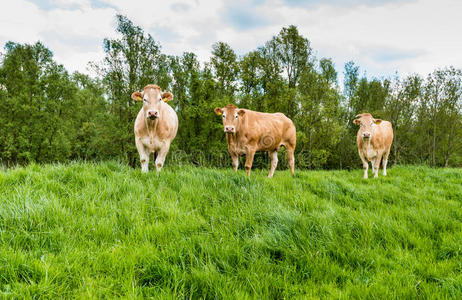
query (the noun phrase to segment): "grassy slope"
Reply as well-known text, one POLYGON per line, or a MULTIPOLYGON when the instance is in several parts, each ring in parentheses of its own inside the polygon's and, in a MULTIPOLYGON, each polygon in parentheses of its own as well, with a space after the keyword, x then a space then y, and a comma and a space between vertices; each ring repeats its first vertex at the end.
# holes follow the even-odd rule
POLYGON ((267 170, 254 170, 250 180, 240 171, 172 167, 164 169, 160 176, 153 173, 145 174, 113 162, 99 164, 79 163, 67 165, 32 166, 0 172, 0 296, 84 297, 100 297, 185 296, 195 298, 271 298, 316 297, 351 298, 439 297, 462 298, 462 169, 432 169, 425 167, 393 167, 386 178, 362 180, 362 171, 324 171, 298 172, 293 179, 287 171, 277 171, 273 179, 266 178, 267 170))

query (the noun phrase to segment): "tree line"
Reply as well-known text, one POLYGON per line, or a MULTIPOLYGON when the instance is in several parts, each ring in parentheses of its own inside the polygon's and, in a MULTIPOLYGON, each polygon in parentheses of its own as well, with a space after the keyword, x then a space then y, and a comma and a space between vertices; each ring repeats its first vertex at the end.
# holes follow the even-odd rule
MULTIPOLYGON (((353 61, 344 65, 344 81, 339 83, 337 71, 331 59, 315 57, 308 38, 301 36, 295 26, 285 27, 262 46, 240 57, 226 42, 217 42, 212 47, 210 60, 202 64, 193 52, 185 52, 179 56, 168 55, 162 52, 160 43, 126 17, 118 14, 117 32, 121 38, 103 40, 105 56, 104 61, 90 64, 96 75, 92 77, 76 72, 71 74, 54 60, 51 51, 40 42, 31 45, 8 42, 0 59, 0 161, 3 165, 26 164, 30 162, 61 162, 71 160, 97 160, 118 159, 134 166, 138 166, 138 155, 134 144, 133 124, 140 105, 129 98, 131 93, 153 82, 175 95, 171 103, 179 116, 179 130, 167 159, 166 164, 186 163, 204 166, 222 167, 231 165, 220 119, 213 112, 215 107, 233 103, 240 107, 267 112, 282 112, 294 121, 297 129, 296 167, 303 169, 325 168, 329 169, 362 167, 355 144, 357 128, 352 122, 356 114, 369 111, 374 117, 392 121, 395 136, 389 160, 391 164, 427 164, 433 166, 462 166, 462 71, 453 67, 439 68, 425 77, 415 74, 403 78, 371 79, 361 75, 359 67, 353 61)), ((254 166, 265 168, 268 164, 267 154, 263 153, 255 157, 254 166)), ((285 160, 281 160, 280 168, 285 168, 285 160)))

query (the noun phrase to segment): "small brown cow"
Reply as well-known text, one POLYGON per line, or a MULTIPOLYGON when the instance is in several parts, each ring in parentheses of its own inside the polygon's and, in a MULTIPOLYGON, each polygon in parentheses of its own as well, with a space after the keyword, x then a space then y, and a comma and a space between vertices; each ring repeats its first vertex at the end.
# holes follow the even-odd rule
POLYGON ((371 161, 372 168, 374 173, 374 178, 378 178, 378 170, 380 166, 380 162, 382 161, 383 169, 383 175, 386 176, 386 169, 391 146, 393 139, 393 133, 392 124, 388 121, 373 118, 370 113, 364 113, 355 116, 353 123, 360 126, 357 135, 357 143, 359 155, 363 163, 364 173, 364 178, 368 178, 368 161, 371 161))
POLYGON ((287 153, 287 157, 291 173, 294 174, 294 152, 296 144, 296 128, 291 120, 281 113, 263 113, 245 109, 238 108, 231 103, 223 108, 215 107, 215 113, 222 116, 223 123, 229 152, 231 156, 234 170, 237 171, 239 160, 239 156, 246 155, 245 169, 249 176, 256 150, 257 151, 268 151, 271 158, 271 167, 268 177, 272 177, 278 162, 277 152, 281 146, 285 146, 287 153))
POLYGON ((156 155, 155 162, 156 170, 160 171, 162 168, 171 143, 177 134, 178 126, 178 118, 176 113, 172 107, 165 102, 173 100, 173 95, 168 92, 162 92, 159 86, 152 84, 145 86, 143 92, 135 91, 130 97, 136 101, 143 101, 143 106, 139 112, 135 121, 134 128, 136 146, 140 157, 142 172, 148 172, 149 157, 152 152, 156 155))

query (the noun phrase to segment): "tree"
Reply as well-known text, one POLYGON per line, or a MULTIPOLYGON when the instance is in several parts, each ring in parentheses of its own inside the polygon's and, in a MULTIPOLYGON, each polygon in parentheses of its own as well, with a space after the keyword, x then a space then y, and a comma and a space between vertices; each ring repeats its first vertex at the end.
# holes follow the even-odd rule
POLYGON ((336 163, 334 159, 338 156, 332 151, 339 142, 344 130, 341 122, 340 113, 340 102, 341 98, 336 84, 337 80, 333 65, 331 61, 327 59, 322 59, 319 64, 319 71, 315 69, 309 69, 302 73, 298 88, 299 96, 300 110, 295 120, 298 125, 298 144, 299 150, 303 155, 298 158, 304 159, 299 163, 309 168, 333 167, 336 163))
POLYGON ((296 26, 292 25, 288 27, 284 27, 276 37, 273 37, 277 44, 276 51, 276 55, 280 62, 287 78, 289 88, 296 88, 300 75, 306 68, 310 68, 310 56, 312 51, 309 40, 300 35, 296 26))
POLYGON ((33 45, 23 45, 10 42, 5 46, 6 52, 0 67, 0 84, 2 88, 0 94, 0 127, 4 129, 0 140, 1 158, 10 164, 21 164, 33 161, 39 162, 62 161, 73 158, 82 158, 83 153, 76 149, 82 149, 85 143, 78 139, 78 131, 87 124, 95 122, 92 118, 99 111, 105 111, 105 106, 100 102, 101 106, 95 106, 93 100, 98 97, 101 99, 101 89, 89 94, 86 86, 79 86, 77 79, 83 77, 77 74, 73 77, 69 76, 66 70, 60 65, 54 62, 52 52, 39 42, 33 45), (88 101, 88 109, 84 104, 88 101), (84 98, 79 94, 85 94, 84 98))
POLYGON ((160 46, 150 35, 146 35, 140 27, 136 26, 125 16, 117 15, 117 32, 121 34, 121 39, 104 39, 104 50, 106 54, 103 65, 99 70, 103 78, 103 82, 106 87, 111 108, 111 112, 106 123, 113 144, 112 151, 113 155, 124 157, 131 165, 135 165, 137 154, 133 141, 133 123, 140 105, 135 104, 130 96, 133 91, 141 89, 147 84, 155 83, 167 90, 170 81, 168 57, 160 52, 160 46))
POLYGON ((242 58, 239 62, 239 70, 241 82, 241 91, 244 96, 247 100, 258 97, 262 95, 262 90, 261 84, 262 78, 261 63, 261 58, 258 51, 252 51, 242 57, 242 58))
POLYGON ((450 159, 455 149, 460 147, 460 143, 456 143, 455 137, 460 135, 459 130, 460 126, 462 85, 461 84, 461 71, 451 68, 436 70, 427 77, 423 90, 423 97, 419 104, 418 116, 419 122, 419 129, 421 136, 425 136, 428 138, 419 140, 423 150, 427 149, 429 150, 421 153, 423 159, 429 158, 431 166, 447 166, 450 159))
POLYGON ((236 55, 232 49, 228 44, 221 42, 216 42, 212 47, 211 66, 218 83, 217 87, 221 96, 228 96, 232 97, 236 89, 235 82, 236 84, 236 78, 239 70, 236 58, 236 55))
POLYGON ((355 65, 353 61, 350 61, 345 64, 344 69, 345 67, 344 76, 344 91, 346 98, 351 102, 351 98, 355 95, 356 90, 359 80, 359 67, 355 65))
MULTIPOLYGON (((312 53, 309 40, 300 34, 295 26, 285 27, 263 45, 239 57, 229 45, 223 42, 214 43, 210 61, 201 63, 193 52, 186 52, 179 56, 168 56, 162 52, 160 44, 125 16, 117 15, 117 29, 120 38, 103 40, 105 55, 104 63, 94 66, 99 76, 94 78, 78 73, 70 74, 53 60, 53 53, 41 43, 31 45, 8 42, 0 61, 0 153, 1 163, 11 164, 37 162, 65 161, 71 159, 119 159, 135 166, 138 156, 134 143, 133 124, 141 105, 131 101, 130 94, 153 82, 174 93, 174 100, 170 102, 179 116, 179 131, 172 145, 167 163, 191 163, 197 165, 218 167, 230 165, 220 119, 213 112, 214 107, 234 103, 241 107, 269 113, 282 112, 294 121, 297 131, 296 168, 355 168, 360 166, 355 140, 358 128, 351 123, 357 113, 370 112, 376 117, 391 121, 395 135, 390 161, 401 164, 424 163, 435 166, 462 166, 462 71, 451 67, 436 70, 424 78, 418 75, 380 79, 360 76, 359 67, 350 61, 344 65, 343 92, 339 87, 336 69, 331 59, 325 58, 317 59, 312 53)), ((268 166, 268 159, 264 153, 255 157, 254 167, 268 166)), ((285 168, 286 160, 281 160, 280 167, 285 168)))
POLYGON ((61 141, 61 145, 57 144, 55 139, 64 138, 58 130, 62 121, 61 117, 70 101, 73 90, 69 83, 67 72, 52 60, 52 53, 40 43, 32 45, 22 45, 10 42, 5 45, 7 52, 2 63, 1 74, 1 84, 4 88, 4 100, 2 101, 1 118, 5 125, 3 152, 4 158, 14 163, 25 163, 31 161, 51 161, 50 152, 54 150, 62 155, 62 159, 68 157, 68 144, 66 140, 61 141))
POLYGON ((385 114, 388 120, 392 123, 394 132, 394 140, 392 146, 391 156, 389 159, 395 163, 403 163, 409 161, 414 161, 417 156, 415 146, 417 142, 416 137, 415 126, 416 108, 421 96, 423 79, 417 75, 411 75, 403 79, 395 78, 391 84, 389 96, 385 104, 385 114))

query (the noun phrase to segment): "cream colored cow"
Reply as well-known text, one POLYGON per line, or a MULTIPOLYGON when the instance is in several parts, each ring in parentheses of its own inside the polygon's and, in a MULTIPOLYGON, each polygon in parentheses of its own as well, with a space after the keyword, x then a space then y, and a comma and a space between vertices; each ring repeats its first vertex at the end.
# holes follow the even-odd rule
POLYGON ((142 92, 138 91, 134 92, 130 97, 136 101, 143 101, 143 106, 139 112, 135 121, 134 128, 136 146, 140 157, 142 172, 148 172, 149 158, 150 154, 154 153, 156 158, 155 162, 156 170, 160 171, 164 164, 165 158, 169 150, 171 142, 176 136, 178 128, 178 118, 176 113, 172 107, 165 102, 173 100, 173 95, 168 92, 162 92, 159 86, 151 84, 146 86, 142 92))
POLYGON ((368 178, 368 162, 371 161, 374 174, 374 178, 378 178, 378 170, 380 166, 380 162, 382 161, 383 169, 383 175, 386 176, 386 169, 391 146, 393 141, 393 131, 392 124, 388 121, 373 118, 370 113, 364 113, 356 116, 353 123, 360 126, 357 135, 357 143, 359 155, 363 163, 364 173, 364 178, 368 178))

